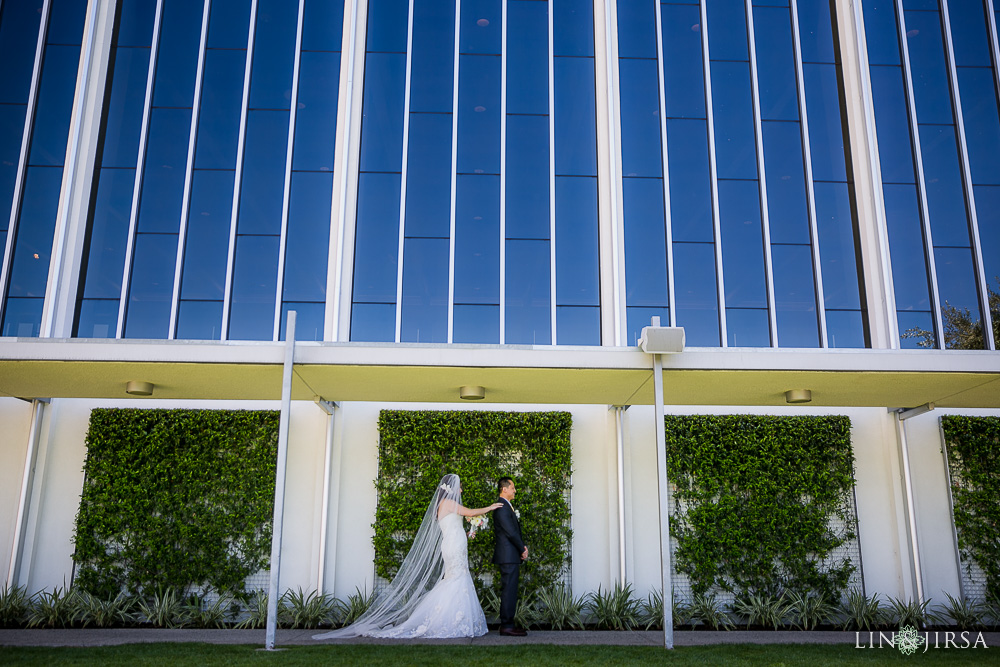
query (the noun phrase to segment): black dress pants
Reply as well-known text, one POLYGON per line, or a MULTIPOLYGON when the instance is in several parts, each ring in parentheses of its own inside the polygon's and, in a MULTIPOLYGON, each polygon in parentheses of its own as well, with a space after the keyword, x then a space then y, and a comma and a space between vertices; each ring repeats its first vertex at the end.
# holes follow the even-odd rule
POLYGON ((519 573, 520 563, 500 563, 499 567, 501 575, 500 609, 499 613, 500 627, 504 629, 513 628, 518 596, 519 573))

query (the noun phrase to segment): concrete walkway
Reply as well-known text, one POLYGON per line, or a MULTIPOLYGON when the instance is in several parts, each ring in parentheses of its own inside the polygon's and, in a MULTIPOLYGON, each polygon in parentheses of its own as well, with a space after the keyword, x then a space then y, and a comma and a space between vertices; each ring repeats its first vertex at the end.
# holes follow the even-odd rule
MULTIPOLYGON (((159 642, 255 645, 264 646, 265 630, 147 629, 89 629, 0 629, 0 646, 86 647, 159 642)), ((317 630, 297 630, 281 629, 276 634, 276 646, 336 644, 446 644, 488 646, 519 644, 585 645, 663 646, 663 633, 656 631, 531 631, 526 637, 518 638, 501 636, 494 630, 480 638, 450 639, 394 640, 359 638, 318 642, 312 639, 317 630)), ((727 644, 833 644, 866 645, 869 641, 868 633, 829 631, 686 631, 674 632, 674 642, 676 647, 727 644)), ((989 647, 1000 646, 1000 632, 986 632, 982 636, 989 647)), ((970 642, 975 642, 979 633, 970 633, 970 642)), ((944 641, 943 631, 940 640, 944 641)))

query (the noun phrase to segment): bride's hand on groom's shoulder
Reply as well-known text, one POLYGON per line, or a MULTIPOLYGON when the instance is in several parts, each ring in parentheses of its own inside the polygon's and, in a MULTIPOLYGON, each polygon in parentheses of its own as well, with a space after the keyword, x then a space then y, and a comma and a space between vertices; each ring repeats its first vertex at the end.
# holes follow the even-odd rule
POLYGON ((498 501, 498 502, 493 503, 490 507, 490 511, 493 511, 502 507, 503 507, 503 503, 498 501))

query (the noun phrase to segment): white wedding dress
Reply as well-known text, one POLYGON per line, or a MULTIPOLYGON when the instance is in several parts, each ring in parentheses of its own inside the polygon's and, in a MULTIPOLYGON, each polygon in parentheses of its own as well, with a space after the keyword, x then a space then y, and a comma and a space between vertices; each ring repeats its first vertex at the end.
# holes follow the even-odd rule
POLYGON ((409 618, 399 624, 365 632, 367 636, 382 638, 441 638, 480 637, 488 632, 485 616, 477 596, 468 565, 467 537, 460 516, 456 513, 449 513, 438 521, 442 534, 441 551, 444 563, 444 575, 420 601, 409 618))

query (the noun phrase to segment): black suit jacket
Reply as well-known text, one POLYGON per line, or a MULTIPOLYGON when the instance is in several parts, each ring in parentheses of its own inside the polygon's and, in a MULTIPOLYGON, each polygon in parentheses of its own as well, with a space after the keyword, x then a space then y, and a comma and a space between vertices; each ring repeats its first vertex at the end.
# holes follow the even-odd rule
POLYGON ((525 548, 521 533, 519 522, 509 502, 500 497, 499 500, 503 506, 494 511, 494 524, 495 548, 493 562, 497 564, 516 563, 521 563, 521 555, 525 548))

